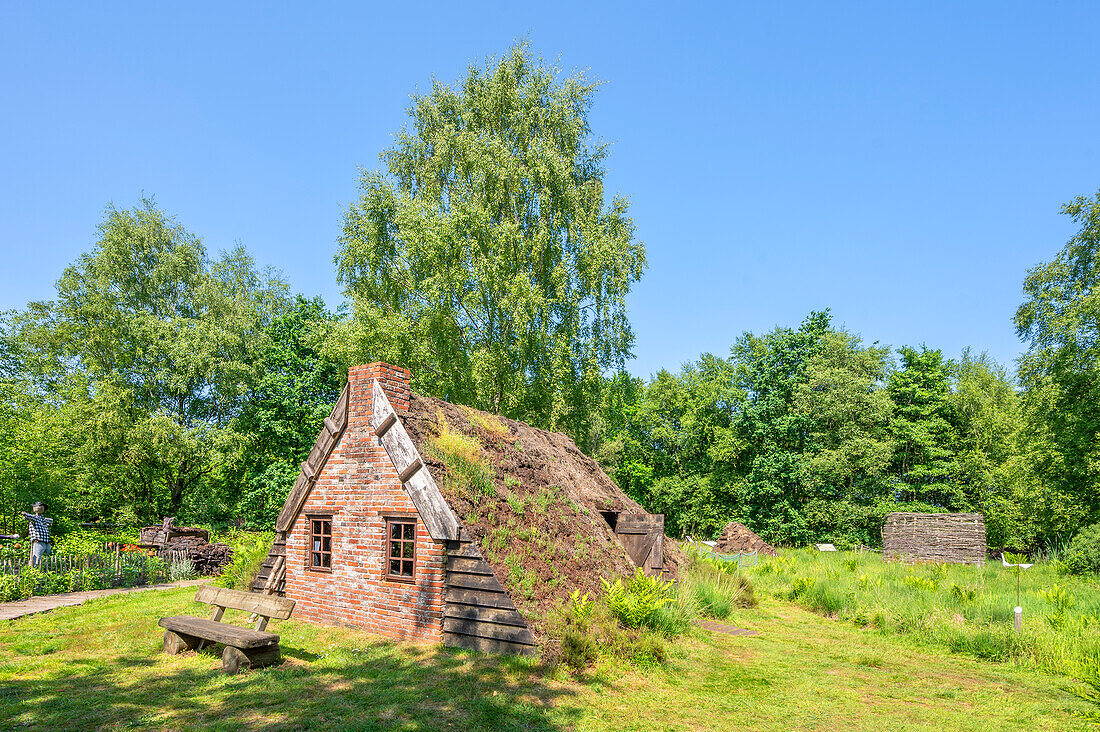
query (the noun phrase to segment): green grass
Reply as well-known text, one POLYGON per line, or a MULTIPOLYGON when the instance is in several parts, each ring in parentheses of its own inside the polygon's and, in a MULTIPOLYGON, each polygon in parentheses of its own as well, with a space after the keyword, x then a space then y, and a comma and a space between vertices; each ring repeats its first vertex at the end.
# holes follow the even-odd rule
POLYGON ((489 656, 425 645, 389 643, 353 629, 320 627, 292 620, 271 624, 282 637, 284 664, 227 678, 214 651, 164 656, 157 619, 163 615, 205 614, 206 607, 192 604, 193 588, 103 598, 77 607, 0 623, 0 729, 199 729, 604 730, 928 730, 1089 730, 1072 712, 1086 707, 1064 689, 1066 680, 1037 670, 976 660, 826 618, 784 601, 765 597, 758 608, 734 610, 726 621, 762 632, 756 637, 733 637, 696 629, 670 644, 665 666, 642 668, 607 657, 577 680, 564 671, 547 671, 531 660, 489 656))
POLYGON ((766 559, 748 572, 759 589, 771 596, 791 600, 810 610, 858 625, 875 628, 883 634, 908 636, 945 649, 985 659, 1033 665, 1057 673, 1070 673, 1083 659, 1100 657, 1100 588, 1095 581, 1060 576, 1051 563, 1041 563, 1021 574, 1020 602, 1024 610, 1024 627, 1018 635, 1013 628, 1013 609, 1017 604, 1015 572, 994 561, 981 566, 921 564, 911 565, 884 561, 878 554, 824 553, 811 550, 784 551, 779 558, 766 559))

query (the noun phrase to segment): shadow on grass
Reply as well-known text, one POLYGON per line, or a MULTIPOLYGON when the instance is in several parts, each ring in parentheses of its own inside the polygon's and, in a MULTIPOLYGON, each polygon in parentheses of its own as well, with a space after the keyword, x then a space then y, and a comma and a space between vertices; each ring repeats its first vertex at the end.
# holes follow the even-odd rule
POLYGON ((359 649, 340 648, 318 654, 285 646, 283 664, 227 678, 220 670, 220 647, 171 659, 163 655, 117 655, 111 658, 76 657, 45 678, 11 678, 0 692, 0 729, 107 729, 130 728, 264 729, 555 730, 574 726, 578 711, 575 705, 555 706, 570 690, 545 684, 536 665, 527 660, 452 651, 444 648, 378 643, 359 649))

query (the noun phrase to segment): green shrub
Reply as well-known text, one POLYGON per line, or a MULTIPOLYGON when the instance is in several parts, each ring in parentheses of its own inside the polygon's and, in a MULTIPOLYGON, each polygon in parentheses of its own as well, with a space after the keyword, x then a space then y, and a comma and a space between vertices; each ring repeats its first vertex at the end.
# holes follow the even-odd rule
POLYGON ((602 580, 606 595, 605 600, 608 606, 623 625, 630 628, 636 628, 643 626, 654 628, 659 609, 673 601, 670 582, 663 582, 655 577, 647 577, 640 567, 634 576, 624 583, 621 579, 612 584, 602 580))
POLYGON ((1062 569, 1069 574, 1084 575, 1093 575, 1100 574, 1100 524, 1095 524, 1081 530, 1071 541, 1065 550, 1061 562, 1062 569))
POLYGON ((219 586, 245 591, 249 589, 259 571, 271 548, 274 537, 274 532, 240 532, 234 535, 232 559, 215 582, 219 586))
POLYGON ((561 662, 570 669, 576 672, 582 671, 596 661, 599 647, 596 636, 588 631, 583 627, 571 627, 564 631, 561 642, 561 662))

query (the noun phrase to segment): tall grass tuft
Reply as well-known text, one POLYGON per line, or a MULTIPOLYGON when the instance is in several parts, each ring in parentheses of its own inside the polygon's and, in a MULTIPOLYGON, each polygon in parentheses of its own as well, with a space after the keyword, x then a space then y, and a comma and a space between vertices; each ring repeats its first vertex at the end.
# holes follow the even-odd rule
POLYGON ((493 473, 477 440, 454 429, 447 423, 445 416, 440 413, 438 419, 439 434, 430 439, 428 448, 430 453, 446 465, 446 485, 456 494, 476 504, 485 497, 495 495, 496 491, 492 483, 493 473))

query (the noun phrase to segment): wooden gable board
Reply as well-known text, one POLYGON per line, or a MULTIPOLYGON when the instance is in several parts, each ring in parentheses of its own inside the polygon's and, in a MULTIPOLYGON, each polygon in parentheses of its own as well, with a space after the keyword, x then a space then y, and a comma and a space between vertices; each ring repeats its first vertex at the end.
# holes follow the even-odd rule
POLYGON ((373 406, 370 424, 377 434, 386 423, 391 424, 382 434, 380 439, 403 482, 405 488, 416 507, 431 537, 437 541, 458 540, 460 528, 456 518, 440 492, 430 472, 424 466, 420 455, 400 420, 391 418, 395 411, 376 379, 373 385, 373 406))
POLYGON ((317 476, 328 459, 347 426, 349 391, 349 387, 345 386, 329 418, 325 420, 325 424, 320 433, 276 521, 275 527, 278 532, 287 532, 297 518, 312 488, 317 476), (338 430, 334 433, 333 426, 338 430))

